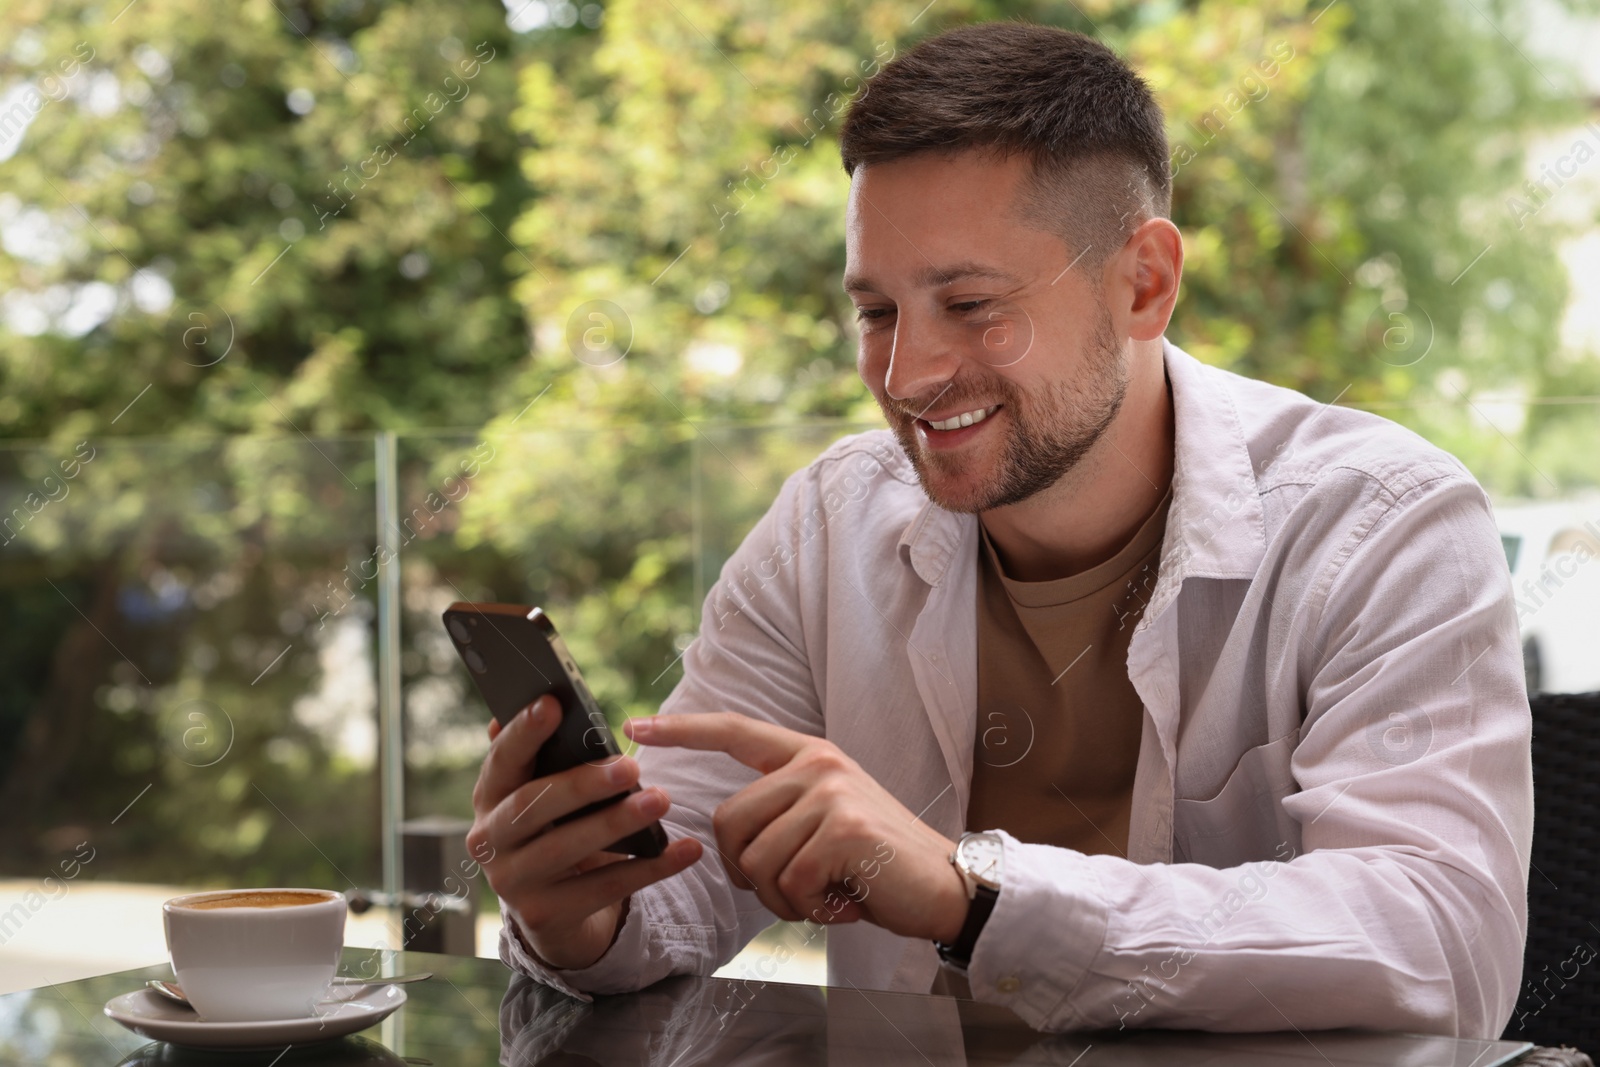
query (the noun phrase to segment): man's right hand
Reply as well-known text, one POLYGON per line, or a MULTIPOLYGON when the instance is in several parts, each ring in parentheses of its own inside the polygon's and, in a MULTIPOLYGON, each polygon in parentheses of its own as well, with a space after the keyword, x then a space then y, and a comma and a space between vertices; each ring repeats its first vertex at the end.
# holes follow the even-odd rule
POLYGON ((524 942, 542 961, 557 969, 581 969, 596 963, 616 938, 628 898, 637 890, 682 871, 700 858, 703 845, 692 836, 674 840, 658 859, 628 858, 602 851, 608 845, 658 820, 670 804, 664 791, 651 787, 583 818, 553 827, 553 820, 629 788, 638 780, 638 763, 625 756, 605 764, 585 764, 550 776, 529 780, 535 754, 556 729, 562 712, 554 697, 543 696, 504 727, 490 722, 491 745, 473 792, 474 824, 467 836, 468 847, 512 917, 524 942))

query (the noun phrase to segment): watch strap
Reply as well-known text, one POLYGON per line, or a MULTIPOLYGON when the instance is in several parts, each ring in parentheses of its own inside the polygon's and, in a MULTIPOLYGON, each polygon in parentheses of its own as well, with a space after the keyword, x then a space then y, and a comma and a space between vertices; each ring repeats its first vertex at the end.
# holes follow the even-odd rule
POLYGON ((979 884, 974 895, 970 900, 968 913, 955 941, 949 944, 935 942, 936 950, 941 960, 965 970, 968 966, 977 941, 998 899, 998 892, 989 886, 979 884))

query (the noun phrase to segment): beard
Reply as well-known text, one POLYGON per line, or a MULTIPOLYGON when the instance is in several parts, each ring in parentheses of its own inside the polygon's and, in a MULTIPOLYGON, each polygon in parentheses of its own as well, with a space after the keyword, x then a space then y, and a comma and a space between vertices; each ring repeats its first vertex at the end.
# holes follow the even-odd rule
POLYGON ((1107 308, 1103 304, 1085 356, 1083 370, 1074 381, 1055 381, 1026 394, 1008 377, 984 373, 956 379, 926 402, 878 400, 890 425, 929 498, 950 512, 977 513, 1019 503, 1052 486, 1074 468, 1102 437, 1120 409, 1129 384, 1126 363, 1107 308), (1011 423, 993 470, 976 490, 961 493, 948 484, 967 473, 977 457, 924 451, 919 446, 913 412, 926 411, 934 402, 955 410, 965 400, 976 406, 999 403, 1011 423))

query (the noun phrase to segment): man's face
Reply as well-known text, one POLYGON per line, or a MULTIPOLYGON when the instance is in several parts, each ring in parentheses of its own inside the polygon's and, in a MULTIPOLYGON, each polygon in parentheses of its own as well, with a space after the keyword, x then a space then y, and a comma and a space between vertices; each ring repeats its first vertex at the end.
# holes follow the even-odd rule
POLYGON ((1017 503, 1052 485, 1079 461, 1110 424, 1120 406, 1127 384, 1126 345, 1100 295, 1100 269, 1085 266, 1104 259, 1099 249, 1082 259, 1057 236, 1022 223, 1014 206, 1030 164, 1020 155, 1001 162, 975 151, 945 156, 926 154, 856 169, 848 207, 846 288, 856 304, 861 334, 857 367, 913 464, 929 497, 951 511, 978 512, 1017 503))

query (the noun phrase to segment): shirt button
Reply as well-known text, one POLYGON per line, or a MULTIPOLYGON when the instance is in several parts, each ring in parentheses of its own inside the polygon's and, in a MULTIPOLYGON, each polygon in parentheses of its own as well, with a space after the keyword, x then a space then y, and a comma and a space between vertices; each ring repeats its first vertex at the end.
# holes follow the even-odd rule
POLYGON ((1007 976, 1002 978, 997 982, 996 987, 999 992, 1003 994, 1013 994, 1019 990, 1021 984, 1019 979, 1014 976, 1007 976))

